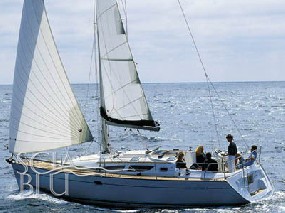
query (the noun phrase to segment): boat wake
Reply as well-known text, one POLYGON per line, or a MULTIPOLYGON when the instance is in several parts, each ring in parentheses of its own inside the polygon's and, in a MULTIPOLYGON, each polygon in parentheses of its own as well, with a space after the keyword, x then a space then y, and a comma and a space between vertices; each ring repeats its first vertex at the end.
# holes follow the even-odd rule
POLYGON ((56 198, 46 194, 42 194, 32 193, 28 190, 17 194, 12 194, 7 197, 7 199, 19 201, 22 200, 31 199, 35 199, 45 201, 56 204, 64 204, 68 203, 67 201, 59 199, 56 198))

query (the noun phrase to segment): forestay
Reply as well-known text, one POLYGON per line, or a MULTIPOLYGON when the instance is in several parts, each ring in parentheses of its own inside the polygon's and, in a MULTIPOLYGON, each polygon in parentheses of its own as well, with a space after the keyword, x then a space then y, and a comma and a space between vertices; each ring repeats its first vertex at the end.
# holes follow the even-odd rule
POLYGON ((23 153, 40 151, 53 149, 92 140, 92 136, 72 91, 54 41, 45 9, 43 0, 25 0, 22 14, 22 18, 17 52, 17 56, 14 74, 13 96, 10 121, 10 137, 9 150, 13 153, 23 153))
POLYGON ((140 82, 127 39, 116 0, 97 0, 97 25, 100 61, 100 73, 102 102, 101 105, 101 116, 106 120, 108 124, 136 128, 148 129, 156 131, 160 130, 158 124, 154 122, 150 111, 140 82))

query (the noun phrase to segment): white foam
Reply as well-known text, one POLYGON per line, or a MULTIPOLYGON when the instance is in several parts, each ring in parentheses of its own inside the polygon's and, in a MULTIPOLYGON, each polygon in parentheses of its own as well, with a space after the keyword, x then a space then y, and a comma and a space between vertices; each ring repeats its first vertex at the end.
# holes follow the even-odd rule
POLYGON ((40 194, 32 193, 29 191, 25 191, 18 194, 13 194, 8 196, 7 199, 16 200, 34 199, 36 199, 51 202, 49 203, 64 204, 69 202, 59 199, 58 199, 46 194, 40 194))
POLYGON ((278 191, 274 192, 274 193, 272 197, 274 200, 281 200, 285 198, 285 192, 281 191, 278 191))

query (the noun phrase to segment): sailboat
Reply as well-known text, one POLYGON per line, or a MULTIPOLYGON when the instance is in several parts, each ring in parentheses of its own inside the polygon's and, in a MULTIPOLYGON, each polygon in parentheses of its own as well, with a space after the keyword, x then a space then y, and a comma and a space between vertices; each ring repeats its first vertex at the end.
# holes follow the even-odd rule
POLYGON ((96 33, 98 53, 98 62, 100 86, 100 103, 101 149, 99 153, 80 157, 74 159, 49 161, 35 158, 39 153, 94 140, 90 130, 72 90, 56 46, 44 4, 44 0, 24 0, 14 76, 13 93, 10 122, 9 150, 12 155, 7 161, 12 165, 20 190, 27 189, 40 190, 73 201, 119 208, 152 208, 167 207, 175 208, 203 206, 238 205, 261 200, 268 197, 272 194, 273 188, 268 177, 260 164, 256 163, 248 167, 243 167, 233 172, 229 172, 225 163, 225 157, 217 154, 218 171, 205 171, 189 168, 196 160, 194 151, 177 149, 167 150, 156 149, 150 150, 110 151, 108 125, 121 127, 157 131, 162 127, 152 117, 136 68, 116 0, 96 0, 96 33), (181 152, 184 154, 187 168, 180 168, 176 166, 177 157, 181 152))

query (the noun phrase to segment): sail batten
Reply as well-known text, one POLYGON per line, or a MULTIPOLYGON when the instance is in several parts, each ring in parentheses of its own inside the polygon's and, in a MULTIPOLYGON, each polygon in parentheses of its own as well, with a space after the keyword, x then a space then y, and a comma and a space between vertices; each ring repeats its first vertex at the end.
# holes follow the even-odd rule
POLYGON ((153 120, 141 83, 139 79, 136 66, 129 46, 116 0, 97 0, 97 23, 100 63, 101 82, 103 99, 101 106, 101 116, 108 122, 106 124, 126 127, 159 131, 159 124, 153 120))
POLYGON ((88 126, 85 120, 70 86, 67 76, 56 46, 49 23, 43 0, 25 0, 22 13, 22 17, 14 75, 13 94, 12 105, 11 109, 9 150, 13 153, 21 153, 43 151, 62 147, 89 141, 93 139, 88 126))

